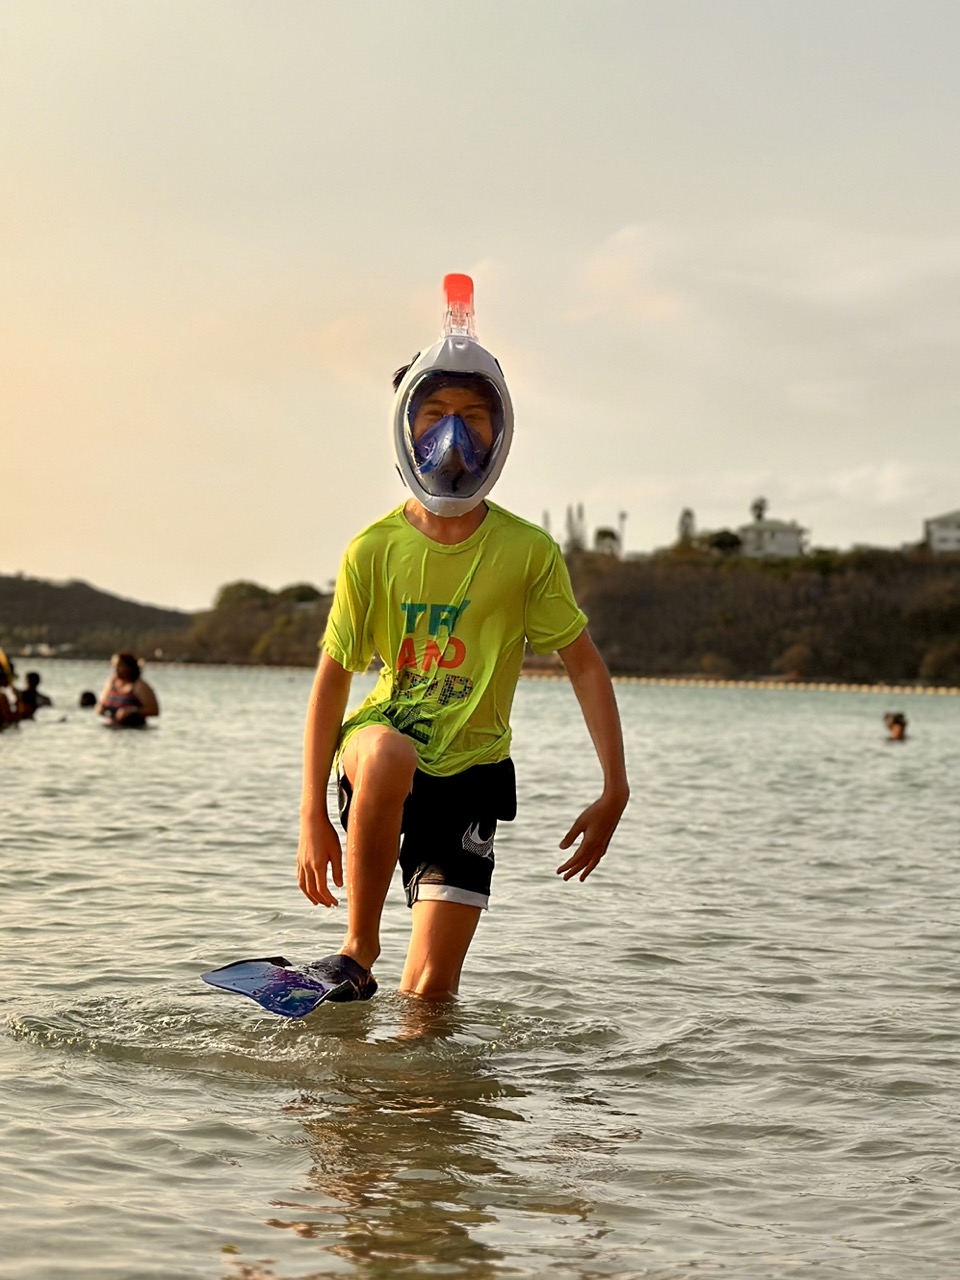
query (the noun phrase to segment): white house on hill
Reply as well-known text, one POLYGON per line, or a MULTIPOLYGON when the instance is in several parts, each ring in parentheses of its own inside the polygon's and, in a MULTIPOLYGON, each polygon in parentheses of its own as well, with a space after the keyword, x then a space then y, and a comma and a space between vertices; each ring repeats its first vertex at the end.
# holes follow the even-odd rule
POLYGON ((936 554, 955 552, 960 552, 960 511, 955 511, 944 515, 928 519, 924 523, 924 533, 925 541, 931 553, 936 554))
POLYGON ((739 527, 736 531, 742 543, 741 554, 748 557, 760 558, 769 557, 796 557, 804 554, 806 530, 794 521, 787 522, 775 519, 761 518, 739 527))

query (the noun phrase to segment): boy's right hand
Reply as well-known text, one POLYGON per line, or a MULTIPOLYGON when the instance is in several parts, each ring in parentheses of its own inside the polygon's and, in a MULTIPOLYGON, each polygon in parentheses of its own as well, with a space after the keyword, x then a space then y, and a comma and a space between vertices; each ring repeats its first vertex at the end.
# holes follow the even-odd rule
POLYGON ((342 851, 340 841, 336 831, 327 815, 313 819, 302 817, 298 855, 298 881, 301 890, 314 905, 337 906, 339 902, 328 887, 328 872, 332 875, 333 884, 339 888, 343 888, 342 851))

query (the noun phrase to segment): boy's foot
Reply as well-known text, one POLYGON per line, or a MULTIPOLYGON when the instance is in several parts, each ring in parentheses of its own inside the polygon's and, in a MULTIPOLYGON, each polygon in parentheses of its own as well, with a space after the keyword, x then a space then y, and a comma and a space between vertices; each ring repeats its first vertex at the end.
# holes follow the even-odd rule
POLYGON ((378 983, 367 970, 351 957, 344 954, 333 954, 304 966, 302 972, 316 977, 323 982, 336 985, 343 988, 326 997, 331 1002, 341 1002, 370 999, 378 990, 378 983))

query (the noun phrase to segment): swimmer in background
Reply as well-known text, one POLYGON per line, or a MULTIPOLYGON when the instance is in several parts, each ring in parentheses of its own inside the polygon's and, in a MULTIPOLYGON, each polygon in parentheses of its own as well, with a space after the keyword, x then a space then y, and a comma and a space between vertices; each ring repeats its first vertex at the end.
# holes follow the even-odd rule
POLYGON ((19 696, 22 710, 21 714, 23 719, 33 719, 36 711, 43 707, 51 707, 53 704, 51 699, 39 690, 41 678, 39 673, 32 671, 26 674, 26 687, 19 696))
POLYGON ((888 741, 899 742, 905 741, 907 737, 907 720, 903 713, 899 712, 895 713, 889 712, 884 715, 884 722, 888 731, 888 741))
POLYGON ((22 712, 19 694, 13 682, 13 668, 4 654, 0 663, 0 731, 12 726, 17 726, 22 716, 22 712), (8 695, 8 689, 13 701, 8 695))
POLYGON ((133 728, 145 727, 147 717, 159 716, 160 710, 156 696, 150 685, 141 678, 141 667, 135 655, 125 652, 115 654, 113 658, 113 673, 106 683, 97 706, 98 713, 111 721, 113 727, 133 728))

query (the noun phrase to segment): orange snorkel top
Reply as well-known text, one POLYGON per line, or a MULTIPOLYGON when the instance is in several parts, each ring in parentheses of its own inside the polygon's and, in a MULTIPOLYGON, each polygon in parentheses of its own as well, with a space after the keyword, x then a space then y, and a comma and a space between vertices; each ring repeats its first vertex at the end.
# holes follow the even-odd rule
POLYGON ((443 327, 443 336, 466 336, 476 341, 473 301, 474 286, 472 278, 465 274, 453 273, 444 276, 443 287, 446 305, 443 327))

